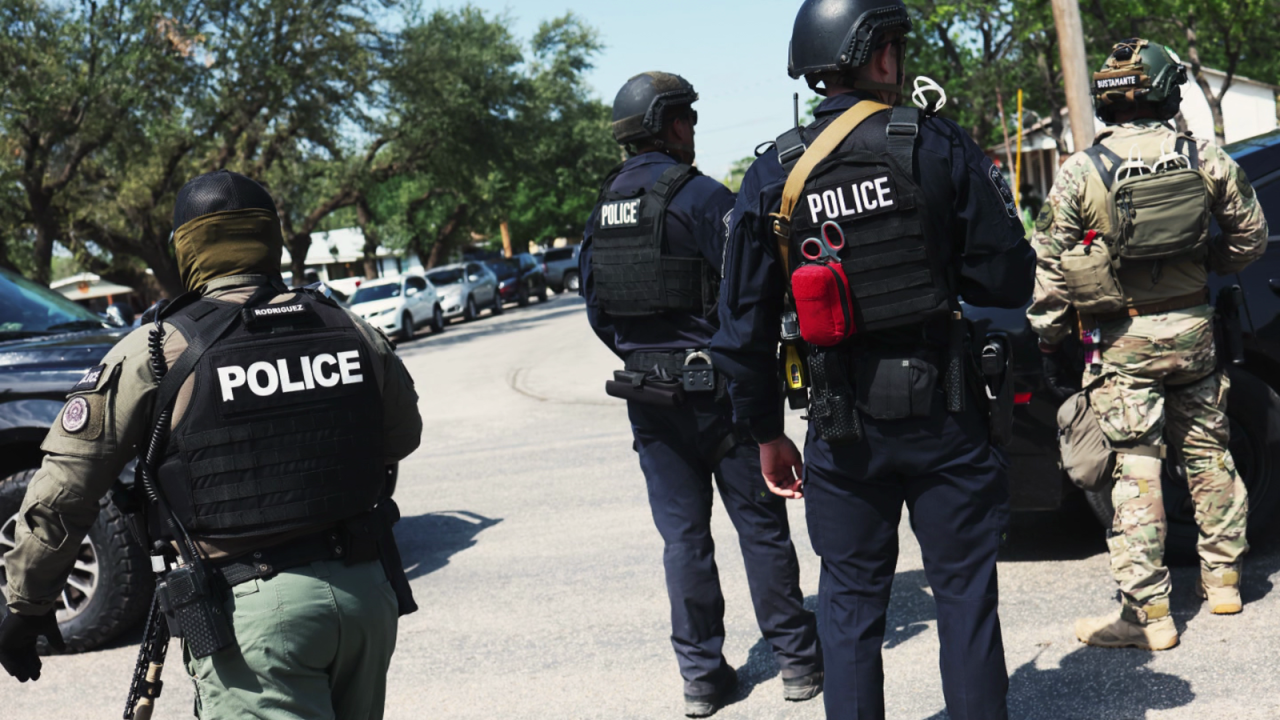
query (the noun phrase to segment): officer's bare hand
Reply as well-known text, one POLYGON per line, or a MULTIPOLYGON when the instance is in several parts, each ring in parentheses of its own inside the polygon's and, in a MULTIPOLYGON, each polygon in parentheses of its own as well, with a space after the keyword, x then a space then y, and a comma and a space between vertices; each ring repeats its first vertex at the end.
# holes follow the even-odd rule
POLYGON ((803 473, 803 463, 800 451, 786 434, 774 440, 766 443, 760 443, 760 459, 763 475, 770 492, 789 499, 803 499, 802 483, 803 473))

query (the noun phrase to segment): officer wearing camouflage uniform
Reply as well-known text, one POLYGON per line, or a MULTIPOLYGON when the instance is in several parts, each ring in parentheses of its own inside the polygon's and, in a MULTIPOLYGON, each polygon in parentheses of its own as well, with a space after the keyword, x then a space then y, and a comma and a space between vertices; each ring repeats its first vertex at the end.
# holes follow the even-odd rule
MULTIPOLYGON (((187 657, 186 668, 195 683, 198 715, 207 718, 382 718, 386 676, 396 637, 398 602, 382 563, 336 544, 338 528, 390 503, 385 470, 419 445, 422 424, 411 378, 385 337, 354 315, 311 294, 290 293, 281 279, 282 236, 274 202, 263 187, 241 175, 220 171, 191 180, 179 194, 174 213, 174 251, 188 294, 175 301, 164 325, 163 355, 170 372, 180 363, 200 314, 238 316, 203 356, 224 365, 206 376, 200 364, 179 388, 173 408, 169 445, 157 478, 175 514, 185 516, 200 555, 217 570, 218 594, 232 623, 236 643, 205 658, 187 657), (254 347, 270 347, 280 358, 253 364, 254 347), (303 347, 316 362, 291 367, 303 347), (218 347, 238 335, 249 338, 229 351, 218 347), (253 424, 236 423, 234 417, 253 416, 253 424)), ((146 447, 155 423, 158 382, 149 349, 150 322, 121 340, 75 387, 42 447, 47 454, 23 501, 14 549, 5 556, 9 613, 0 624, 0 664, 21 681, 40 677, 36 636, 62 643, 53 610, 84 536, 99 514, 99 503, 128 461, 146 447)))
MULTIPOLYGON (((717 325, 715 288, 724 247, 724 222, 735 200, 728 188, 693 169, 696 91, 685 79, 671 73, 649 72, 632 77, 619 92, 613 106, 613 133, 630 157, 603 180, 600 200, 588 221, 579 260, 588 320, 598 337, 621 358, 639 385, 635 398, 628 396, 628 412, 656 526, 664 541, 663 560, 671 609, 671 640, 684 682, 685 714, 694 718, 714 713, 736 685, 736 672, 723 656, 724 606, 710 525, 715 488, 738 533, 757 622, 778 661, 785 699, 802 702, 819 694, 823 677, 814 615, 803 607, 798 560, 791 540, 785 501, 766 491, 755 443, 734 433, 723 381, 718 383, 705 352, 717 325), (683 393, 683 401, 655 405, 650 395, 684 383, 689 372, 704 374, 707 382, 683 393)), ((628 382, 620 398, 633 390, 628 382)))
POLYGON ((1220 148, 1176 132, 1167 124, 1177 113, 1187 73, 1170 49, 1137 38, 1118 43, 1094 81, 1095 108, 1107 126, 1091 150, 1074 154, 1064 163, 1038 220, 1033 242, 1038 256, 1036 291, 1027 315, 1039 339, 1050 384, 1068 385, 1063 340, 1080 332, 1087 356, 1083 383, 1103 431, 1117 453, 1111 495, 1116 514, 1109 540, 1112 572, 1121 589, 1122 609, 1107 617, 1078 620, 1075 631, 1081 641, 1097 646, 1166 649, 1177 644, 1177 632, 1169 614, 1170 574, 1163 561, 1166 520, 1161 488, 1161 469, 1166 443, 1183 462, 1200 529, 1201 594, 1216 615, 1241 612, 1239 587, 1242 556, 1246 553, 1247 493, 1227 448, 1229 428, 1225 411, 1229 382, 1214 350, 1214 311, 1207 294, 1208 272, 1237 273, 1264 253, 1268 227, 1245 172, 1220 148), (1140 183, 1164 183, 1165 200, 1142 190, 1140 183), (1073 270, 1110 253, 1091 275, 1073 270), (1218 221, 1221 237, 1208 238, 1209 215, 1218 221))

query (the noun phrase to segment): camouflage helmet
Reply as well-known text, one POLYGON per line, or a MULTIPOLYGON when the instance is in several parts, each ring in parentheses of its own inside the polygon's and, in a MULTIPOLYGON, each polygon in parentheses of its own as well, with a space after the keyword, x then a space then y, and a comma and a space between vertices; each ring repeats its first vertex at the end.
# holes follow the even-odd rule
POLYGON ((666 111, 672 108, 688 106, 697 100, 698 96, 692 84, 679 75, 657 71, 641 73, 629 79, 616 96, 612 110, 612 130, 615 140, 621 145, 627 145, 640 140, 657 137, 670 116, 666 111))
POLYGON ((1177 114, 1181 100, 1181 92, 1179 86, 1187 82, 1186 68, 1172 49, 1140 38, 1131 38, 1116 44, 1099 72, 1094 73, 1092 89, 1096 115, 1105 122, 1112 123, 1117 110, 1129 108, 1143 102, 1156 110, 1160 120, 1169 120, 1177 114))

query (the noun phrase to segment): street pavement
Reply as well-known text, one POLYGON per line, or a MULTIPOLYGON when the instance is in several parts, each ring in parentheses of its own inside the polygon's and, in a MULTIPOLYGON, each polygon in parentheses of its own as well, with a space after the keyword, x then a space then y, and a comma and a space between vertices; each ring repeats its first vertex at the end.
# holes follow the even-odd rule
MULTIPOLYGON (((404 516, 396 532, 421 611, 401 619, 397 651, 388 682, 387 719, 682 718, 681 683, 671 648, 660 539, 652 524, 623 403, 604 396, 603 383, 620 364, 589 332, 580 299, 563 296, 418 338, 398 350, 416 380, 425 427, 422 447, 402 464, 397 497, 404 516)), ((1169 719, 1274 720, 1280 717, 1280 624, 1275 623, 1280 594, 1271 590, 1280 573, 1280 547, 1273 541, 1254 548, 1246 575, 1244 615, 1220 618, 1202 610, 1194 592, 1196 568, 1174 568, 1173 612, 1183 644, 1164 653, 1086 648, 1071 634, 1074 617, 1107 613, 1116 607, 1101 530, 1080 505, 1062 512, 1016 516, 1000 568, 1003 624, 1013 720, 1159 720, 1169 719)), ((914 539, 905 519, 885 645, 885 687, 889 720, 946 719, 937 667, 936 615, 914 539)), ((787 704, 770 650, 754 624, 741 558, 731 523, 718 506, 712 523, 726 604, 726 658, 739 669, 741 688, 717 719, 823 718, 822 700, 787 704)), ((116 718, 134 665, 137 632, 100 651, 48 659, 41 681, 21 686, 0 677, 0 718, 116 718)), ((156 718, 189 718, 193 698, 174 643, 156 718)), ((814 607, 819 564, 808 542, 801 504, 790 505, 806 602, 814 607)), ((799 441, 805 423, 793 413, 787 429, 799 441)))

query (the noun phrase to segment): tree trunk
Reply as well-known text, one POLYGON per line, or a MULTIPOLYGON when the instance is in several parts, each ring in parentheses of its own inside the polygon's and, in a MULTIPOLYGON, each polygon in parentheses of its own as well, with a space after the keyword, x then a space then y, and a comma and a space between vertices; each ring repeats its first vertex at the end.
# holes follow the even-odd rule
POLYGON ((1225 144, 1225 126, 1222 108, 1222 101, 1230 82, 1229 76, 1225 79, 1222 92, 1216 97, 1204 73, 1198 49, 1198 42, 1195 15, 1190 14, 1184 26, 1188 45, 1188 56, 1191 66, 1192 74, 1201 90, 1209 106, 1214 125, 1215 143, 1220 146, 1225 144))
POLYGON ((377 250, 380 244, 376 228, 373 227, 373 215, 366 198, 361 193, 356 202, 357 223, 364 237, 364 245, 362 251, 365 277, 370 280, 377 278, 380 274, 378 265, 377 250))
POLYGON ((306 256, 311 243, 311 234, 307 232, 291 234, 285 241, 291 255, 292 287, 302 287, 305 283, 306 256))
POLYGON ((435 241, 424 269, 430 269, 439 265, 443 259, 447 257, 447 246, 451 237, 459 226, 467 210, 467 203, 460 203, 453 210, 437 232, 435 241))
POLYGON ((51 265, 53 245, 60 234, 56 220, 52 218, 46 201, 39 204, 32 202, 35 231, 34 256, 34 275, 31 279, 40 284, 48 286, 51 280, 51 265))

